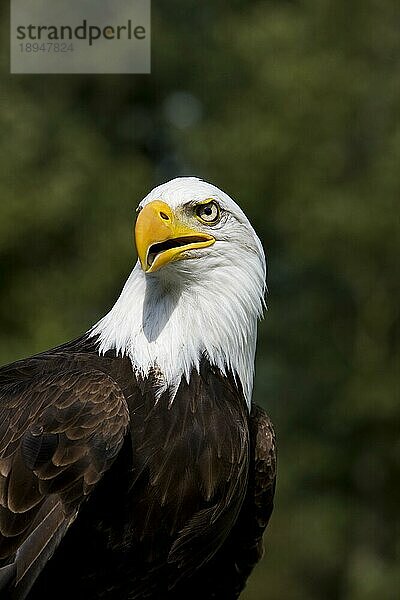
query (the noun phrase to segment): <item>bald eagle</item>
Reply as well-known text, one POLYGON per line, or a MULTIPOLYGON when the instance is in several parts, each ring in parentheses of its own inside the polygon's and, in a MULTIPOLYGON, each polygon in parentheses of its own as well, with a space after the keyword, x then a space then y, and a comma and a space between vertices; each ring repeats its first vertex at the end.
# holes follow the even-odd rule
POLYGON ((262 552, 262 536, 271 515, 275 485, 276 459, 273 428, 265 412, 251 402, 257 323, 264 306, 266 267, 262 246, 244 213, 230 197, 210 184, 192 177, 175 179, 154 189, 139 205, 135 232, 138 260, 116 304, 106 316, 78 340, 0 368, 0 596, 11 600, 55 598, 62 600, 74 598, 122 600, 237 599, 262 552))

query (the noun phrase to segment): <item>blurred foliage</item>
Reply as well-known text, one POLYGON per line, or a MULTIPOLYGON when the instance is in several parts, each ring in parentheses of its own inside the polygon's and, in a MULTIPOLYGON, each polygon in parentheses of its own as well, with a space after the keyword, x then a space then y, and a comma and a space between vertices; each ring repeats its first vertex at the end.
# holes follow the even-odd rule
POLYGON ((260 329, 255 399, 267 407, 278 432, 280 459, 276 509, 266 538, 267 552, 243 596, 244 600, 396 600, 400 587, 400 410, 398 380, 399 272, 398 202, 400 193, 400 4, 394 0, 291 0, 236 1, 153 0, 153 65, 152 76, 8 76, 8 19, 3 5, 0 104, 0 358, 4 363, 57 344, 82 333, 110 307, 134 263, 132 228, 136 204, 153 185, 179 174, 195 174, 217 183, 241 203, 263 240, 269 259, 269 311, 260 329))

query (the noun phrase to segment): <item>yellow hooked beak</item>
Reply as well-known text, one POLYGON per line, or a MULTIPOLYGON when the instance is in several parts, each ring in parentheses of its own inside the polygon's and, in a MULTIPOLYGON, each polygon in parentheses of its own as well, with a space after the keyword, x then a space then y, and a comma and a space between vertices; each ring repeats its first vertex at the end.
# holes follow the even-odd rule
POLYGON ((139 212, 135 228, 135 237, 136 247, 143 271, 147 273, 152 273, 169 263, 183 258, 182 254, 189 250, 209 247, 216 241, 213 236, 195 230, 178 220, 169 206, 164 202, 157 200, 149 203, 139 212))

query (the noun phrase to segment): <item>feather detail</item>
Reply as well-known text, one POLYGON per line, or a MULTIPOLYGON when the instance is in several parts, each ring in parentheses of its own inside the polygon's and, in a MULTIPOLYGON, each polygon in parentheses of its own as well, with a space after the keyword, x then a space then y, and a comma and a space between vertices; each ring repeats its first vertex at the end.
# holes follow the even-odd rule
POLYGON ((56 372, 53 361, 49 358, 46 373, 42 366, 39 377, 34 376, 36 359, 24 361, 26 373, 31 373, 30 377, 21 377, 16 366, 9 366, 0 371, 0 504, 0 559, 15 566, 0 573, 0 581, 4 588, 11 585, 9 592, 11 600, 23 600, 75 517, 81 503, 111 464, 122 445, 129 419, 126 403, 121 391, 110 377, 99 371, 75 370, 56 372), (6 383, 14 370, 13 384, 6 383))

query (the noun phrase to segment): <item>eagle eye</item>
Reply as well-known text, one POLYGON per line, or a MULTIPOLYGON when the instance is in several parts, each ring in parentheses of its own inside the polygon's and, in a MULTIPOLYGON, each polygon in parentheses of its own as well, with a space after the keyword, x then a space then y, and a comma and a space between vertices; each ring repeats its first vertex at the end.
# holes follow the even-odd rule
POLYGON ((196 216, 201 222, 209 225, 213 225, 219 222, 221 217, 219 204, 214 200, 212 200, 206 203, 197 205, 195 208, 195 212, 196 216))

